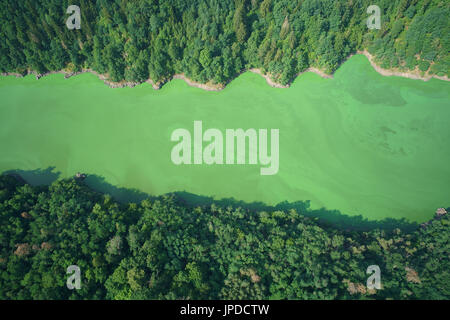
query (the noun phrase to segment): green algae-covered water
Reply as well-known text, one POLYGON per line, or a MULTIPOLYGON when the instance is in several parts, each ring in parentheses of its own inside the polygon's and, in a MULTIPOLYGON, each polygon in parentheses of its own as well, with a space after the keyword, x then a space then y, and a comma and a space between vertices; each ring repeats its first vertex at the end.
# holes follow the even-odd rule
POLYGON ((146 83, 134 88, 110 89, 92 74, 84 74, 65 80, 62 75, 51 75, 38 80, 31 76, 20 79, 11 77, 0 77, 0 172, 11 170, 33 170, 54 167, 61 177, 73 176, 77 171, 101 175, 108 183, 119 187, 134 188, 153 195, 176 191, 183 191, 218 198, 232 197, 238 200, 257 201, 274 204, 284 201, 310 200, 312 208, 336 209, 347 215, 361 215, 369 219, 404 218, 414 221, 424 221, 430 218, 437 207, 450 206, 450 106, 450 83, 434 79, 427 82, 396 77, 384 77, 375 72, 364 56, 356 55, 341 66, 332 79, 324 79, 313 73, 306 73, 297 78, 289 89, 271 88, 260 75, 245 72, 218 93, 190 87, 183 80, 173 80, 157 92, 146 83), (174 165, 169 157, 174 143, 170 141, 171 133, 178 128, 185 128, 193 132, 193 120, 201 120, 204 128, 232 129, 239 128, 278 128, 280 136, 280 163, 278 175, 260 176, 260 165, 174 165))

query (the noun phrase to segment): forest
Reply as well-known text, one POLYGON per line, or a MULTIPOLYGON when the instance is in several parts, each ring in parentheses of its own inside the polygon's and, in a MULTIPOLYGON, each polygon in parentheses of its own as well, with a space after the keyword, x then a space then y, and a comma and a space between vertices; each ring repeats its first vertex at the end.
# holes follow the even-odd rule
MULTIPOLYGON (((201 206, 191 206, 174 194, 146 198, 140 202, 122 203, 105 193, 93 190, 81 178, 60 179, 47 186, 33 186, 14 176, 3 174, 0 178, 0 300, 25 299, 381 299, 450 299, 450 225, 449 208, 438 213, 428 222, 412 230, 373 228, 368 231, 325 224, 301 210, 291 209, 260 210, 217 203, 201 206), (382 288, 378 290, 366 288, 367 266, 380 266, 382 288), (67 266, 78 265, 81 271, 81 290, 66 288, 67 266)), ((0 8, 0 73, 40 74, 62 70, 68 73, 93 70, 115 82, 141 83, 149 79, 156 83, 163 83, 180 73, 197 82, 224 85, 247 69, 258 68, 280 84, 288 84, 301 72, 312 66, 331 74, 352 54, 367 49, 381 67, 403 71, 416 70, 429 75, 450 76, 450 1, 439 0, 292 0, 1 0, 0 8), (381 8, 381 29, 368 30, 366 8, 375 3, 381 8), (68 5, 78 5, 81 9, 81 29, 69 30, 66 25, 68 5)))
POLYGON ((299 73, 310 67, 315 67, 327 73, 333 73, 348 56, 360 50, 368 50, 381 67, 404 71, 415 70, 428 75, 449 76, 450 64, 450 20, 450 2, 442 0, 379 0, 375 2, 381 8, 381 28, 370 30, 366 24, 368 7, 374 3, 370 0, 144 0, 137 1, 128 0, 2 0, 0 6, 0 72, 25 74, 32 71, 38 74, 62 70, 69 73, 92 69, 114 82, 140 83, 149 79, 156 83, 163 83, 176 74, 185 74, 188 78, 202 83, 225 84, 248 68, 259 68, 278 83, 287 84, 299 73), (65 12, 69 5, 78 5, 81 10, 81 29, 70 30, 65 26, 69 15, 65 12))
POLYGON ((226 206, 216 203, 206 206, 189 206, 172 194, 145 199, 138 203, 119 203, 110 196, 90 189, 83 180, 76 178, 57 180, 49 186, 32 186, 11 175, 2 174, 0 178, 0 299, 446 299, 450 299, 450 218, 443 208, 433 219, 410 231, 373 229, 368 231, 360 231, 349 228, 344 229, 322 224, 315 218, 307 217, 297 210, 251 210, 238 206, 226 206), (81 289, 69 290, 66 286, 67 277, 66 270, 69 265, 78 265, 81 271, 81 289), (381 273, 381 290, 367 289, 366 281, 369 276, 366 272, 369 265, 379 265, 381 273))

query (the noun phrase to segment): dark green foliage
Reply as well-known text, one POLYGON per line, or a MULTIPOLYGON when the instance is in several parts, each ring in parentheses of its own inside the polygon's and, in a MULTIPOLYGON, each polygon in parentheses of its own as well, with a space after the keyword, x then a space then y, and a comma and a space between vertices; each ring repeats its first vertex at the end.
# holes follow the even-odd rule
POLYGON ((411 232, 373 230, 369 232, 345 231, 329 226, 320 226, 316 220, 305 217, 293 210, 285 211, 255 212, 239 208, 211 206, 192 208, 179 204, 173 196, 143 201, 139 204, 119 204, 110 197, 92 191, 81 182, 73 179, 58 181, 47 187, 31 187, 3 174, 0 179, 0 299, 260 299, 386 299, 450 299, 449 222, 448 215, 433 219, 427 226, 411 232), (380 265, 382 289, 374 293, 366 292, 367 267, 373 264, 380 265), (82 289, 70 291, 66 287, 66 267, 74 264, 81 268, 82 289))
POLYGON ((365 0, 201 0, 196 1, 178 0, 107 1, 27 0, 2 0, 0 4, 0 72, 25 72, 30 69, 40 73, 62 69, 73 71, 89 68, 108 76, 110 80, 140 82, 150 78, 155 82, 163 81, 176 73, 183 73, 194 80, 204 82, 226 83, 246 68, 260 68, 272 75, 275 80, 284 84, 292 80, 295 75, 312 65, 331 74, 351 53, 367 48, 384 68, 414 69, 418 64, 421 71, 449 76, 450 62, 449 24, 450 6, 449 1, 429 0, 376 1, 382 12, 382 30, 369 30, 366 25, 366 9, 373 1, 365 0), (69 4, 78 4, 81 9, 81 30, 68 30, 64 24, 68 16, 65 11, 69 4))

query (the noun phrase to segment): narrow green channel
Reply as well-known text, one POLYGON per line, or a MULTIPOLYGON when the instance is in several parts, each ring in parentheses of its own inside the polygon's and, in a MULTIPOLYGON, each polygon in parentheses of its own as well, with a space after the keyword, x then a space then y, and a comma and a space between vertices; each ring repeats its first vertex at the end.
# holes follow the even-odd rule
POLYGON ((368 219, 405 218, 414 221, 424 221, 432 216, 437 207, 450 206, 450 108, 449 83, 433 79, 427 82, 397 77, 383 77, 374 70, 363 55, 355 55, 341 66, 332 79, 324 79, 314 73, 306 73, 297 78, 288 90, 269 87, 261 76, 246 72, 218 93, 190 87, 182 80, 171 81, 158 91, 145 84, 133 88, 111 89, 90 73, 66 79, 61 75, 51 75, 38 80, 31 76, 20 79, 11 76, 0 78, 0 171, 45 169, 51 167, 63 177, 73 176, 76 172, 94 173, 104 177, 107 182, 118 187, 134 188, 153 195, 176 191, 184 191, 217 198, 232 197, 238 200, 264 202, 271 205, 283 201, 310 200, 312 208, 336 209, 347 215, 362 215, 368 219), (239 128, 277 128, 280 133, 280 165, 278 175, 260 176, 260 165, 173 165, 170 156, 174 143, 170 141, 171 132, 179 127, 193 131, 193 120, 201 120, 204 128, 232 129, 239 128))

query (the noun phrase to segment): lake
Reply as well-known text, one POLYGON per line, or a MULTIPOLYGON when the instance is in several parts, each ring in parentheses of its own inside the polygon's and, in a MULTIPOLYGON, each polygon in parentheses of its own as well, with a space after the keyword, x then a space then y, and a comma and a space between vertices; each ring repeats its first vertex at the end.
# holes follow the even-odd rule
POLYGON ((54 167, 60 178, 72 176, 77 172, 100 175, 108 183, 118 187, 133 188, 152 195, 183 191, 218 199, 229 197, 248 202, 259 201, 272 205, 284 201, 310 201, 312 208, 336 209, 347 215, 361 215, 367 219, 400 218, 421 222, 432 217, 436 208, 450 206, 450 92, 449 82, 433 79, 427 82, 397 77, 383 77, 375 71, 363 55, 355 55, 339 68, 332 79, 325 79, 313 73, 300 75, 288 89, 270 87, 261 76, 248 72, 235 79, 222 91, 212 92, 188 86, 183 80, 174 80, 155 91, 147 82, 134 88, 109 88, 93 74, 83 74, 67 79, 58 73, 36 80, 33 75, 22 78, 0 77, 0 172, 11 170, 33 170, 54 167), (274 175, 260 175, 260 165, 175 165, 171 160, 171 151, 175 143, 170 141, 171 134, 177 127, 192 130, 195 119, 202 121, 204 127, 225 130, 231 128, 279 129, 279 172, 274 175))

